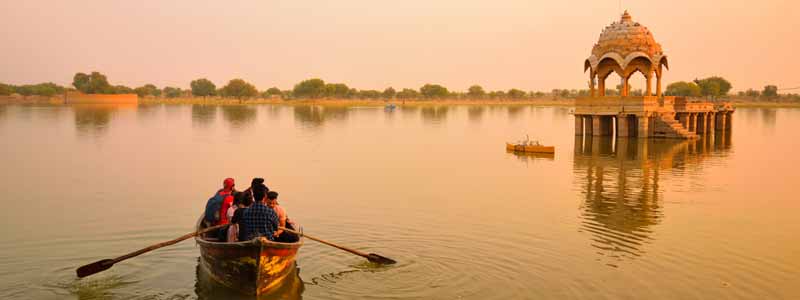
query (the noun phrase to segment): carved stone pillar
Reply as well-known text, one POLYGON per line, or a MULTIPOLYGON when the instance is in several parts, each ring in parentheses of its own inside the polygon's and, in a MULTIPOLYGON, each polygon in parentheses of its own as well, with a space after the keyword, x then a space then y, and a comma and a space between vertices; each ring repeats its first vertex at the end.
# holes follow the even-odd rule
POLYGON ((662 90, 661 75, 658 73, 656 73, 657 80, 656 87, 656 96, 659 98, 663 97, 662 96, 662 90))
POLYGON ((583 116, 581 115, 575 115, 575 135, 578 136, 582 136, 583 134, 583 116))

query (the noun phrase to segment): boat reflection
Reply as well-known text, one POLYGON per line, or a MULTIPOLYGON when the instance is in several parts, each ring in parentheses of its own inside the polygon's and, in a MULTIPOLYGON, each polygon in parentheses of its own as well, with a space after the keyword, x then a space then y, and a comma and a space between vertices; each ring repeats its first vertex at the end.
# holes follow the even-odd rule
POLYGON ((555 161, 555 153, 541 153, 525 152, 517 151, 506 149, 506 152, 514 156, 521 161, 526 163, 530 162, 543 161, 555 161))
POLYGON ((261 299, 274 299, 289 300, 302 299, 302 295, 305 289, 305 285, 299 275, 300 271, 298 267, 293 268, 292 273, 287 276, 283 285, 270 293, 261 295, 257 297, 253 295, 247 295, 240 292, 221 285, 212 279, 210 277, 202 266, 198 257, 198 263, 196 267, 196 275, 195 292, 198 299, 229 299, 233 300, 240 299, 244 300, 261 299))
POLYGON ((89 135, 98 136, 103 134, 108 127, 115 113, 122 110, 136 110, 138 106, 134 103, 132 104, 77 104, 71 105, 74 113, 74 121, 77 132, 81 135, 89 135))
POLYGON ((637 139, 615 139, 608 137, 576 137, 573 166, 573 173, 583 201, 580 209, 581 217, 581 231, 591 234, 591 246, 598 250, 598 254, 612 260, 608 265, 615 266, 614 260, 633 259, 645 253, 643 247, 652 240, 653 227, 661 222, 664 217, 663 204, 663 180, 688 180, 682 176, 688 172, 701 172, 707 160, 723 158, 730 148, 730 135, 722 134, 715 137, 695 140, 637 139))

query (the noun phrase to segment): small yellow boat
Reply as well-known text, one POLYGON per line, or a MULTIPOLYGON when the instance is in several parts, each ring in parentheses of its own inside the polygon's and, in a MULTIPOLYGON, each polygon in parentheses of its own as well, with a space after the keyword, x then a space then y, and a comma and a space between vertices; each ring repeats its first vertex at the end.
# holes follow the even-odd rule
POLYGON ((552 154, 556 151, 554 146, 544 146, 537 143, 533 144, 530 143, 526 145, 522 143, 516 144, 506 143, 506 149, 510 151, 520 152, 533 153, 548 153, 552 154))

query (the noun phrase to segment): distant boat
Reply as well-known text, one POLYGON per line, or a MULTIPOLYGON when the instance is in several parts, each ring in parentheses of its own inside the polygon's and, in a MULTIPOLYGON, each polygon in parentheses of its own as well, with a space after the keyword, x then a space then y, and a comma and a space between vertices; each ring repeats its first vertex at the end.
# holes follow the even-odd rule
POLYGON ((396 105, 394 104, 386 104, 384 108, 387 111, 391 111, 395 109, 396 107, 396 105))
POLYGON ((518 152, 535 153, 551 153, 551 154, 555 152, 555 146, 547 146, 541 145, 537 143, 520 143, 518 144, 506 143, 506 149, 510 151, 518 152))

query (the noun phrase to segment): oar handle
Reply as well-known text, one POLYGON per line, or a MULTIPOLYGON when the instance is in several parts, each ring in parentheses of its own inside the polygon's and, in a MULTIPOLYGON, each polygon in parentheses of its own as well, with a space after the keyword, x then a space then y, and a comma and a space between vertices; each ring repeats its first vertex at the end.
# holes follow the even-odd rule
POLYGON ((167 246, 172 245, 184 240, 212 231, 226 227, 231 225, 229 224, 223 224, 210 227, 187 234, 172 240, 152 245, 130 253, 124 255, 113 259, 113 264, 145 253, 154 250, 167 246))
POLYGON ((364 253, 356 250, 345 247, 317 238, 308 235, 304 233, 283 227, 278 228, 291 233, 297 234, 299 236, 303 236, 312 240, 331 246, 351 253, 362 257, 369 258, 369 254, 364 253))

